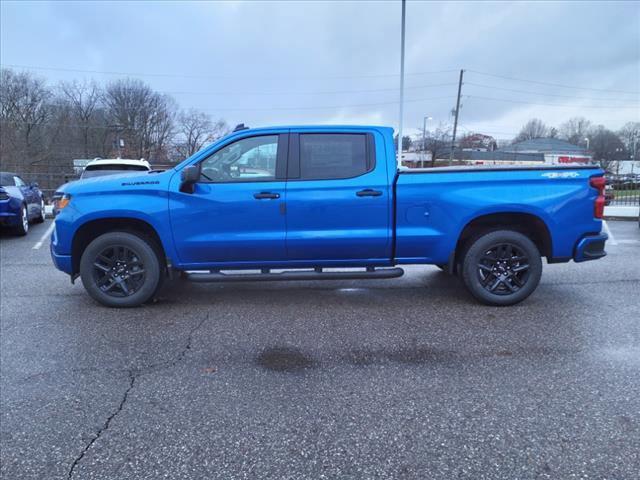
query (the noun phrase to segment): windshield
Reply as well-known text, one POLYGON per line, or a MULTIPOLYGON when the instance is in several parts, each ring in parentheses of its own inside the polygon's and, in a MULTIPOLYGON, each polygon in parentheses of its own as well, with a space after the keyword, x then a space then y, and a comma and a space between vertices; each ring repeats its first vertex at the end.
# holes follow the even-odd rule
POLYGON ((130 165, 114 164, 112 165, 106 164, 104 165, 95 165, 86 167, 81 176, 81 179, 91 178, 95 177, 126 173, 132 173, 149 170, 148 168, 142 165, 130 165))
POLYGON ((14 174, 4 172, 0 172, 0 186, 15 186, 14 178, 14 174))

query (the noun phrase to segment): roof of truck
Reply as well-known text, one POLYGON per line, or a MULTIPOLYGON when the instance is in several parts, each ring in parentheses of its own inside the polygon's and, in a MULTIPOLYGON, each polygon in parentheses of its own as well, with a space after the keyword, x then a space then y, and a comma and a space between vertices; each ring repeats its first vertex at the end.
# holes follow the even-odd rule
POLYGON ((285 130, 347 130, 380 129, 388 129, 393 130, 393 127, 378 125, 354 125, 325 124, 321 125, 281 125, 260 127, 250 128, 248 127, 241 129, 229 133, 244 133, 258 131, 285 130))

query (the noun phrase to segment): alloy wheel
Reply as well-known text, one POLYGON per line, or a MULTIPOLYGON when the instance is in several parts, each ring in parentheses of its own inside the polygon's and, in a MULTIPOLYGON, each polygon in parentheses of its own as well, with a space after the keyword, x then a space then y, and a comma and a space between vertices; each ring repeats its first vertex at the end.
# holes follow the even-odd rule
POLYGON ((518 291, 526 285, 530 275, 530 266, 528 257, 520 247, 510 243, 501 243, 492 246, 484 251, 477 264, 477 273, 482 287, 489 292, 496 295, 510 295, 518 291))
POLYGON ((29 227, 28 215, 27 212, 26 207, 22 207, 21 215, 21 219, 23 231, 26 233, 28 231, 29 227))
POLYGON ((138 291, 144 284, 145 280, 145 273, 144 266, 139 256, 134 250, 129 247, 123 246, 111 246, 101 251, 96 257, 93 264, 93 276, 97 287, 103 292, 110 296, 117 297, 127 297, 132 295, 138 291))

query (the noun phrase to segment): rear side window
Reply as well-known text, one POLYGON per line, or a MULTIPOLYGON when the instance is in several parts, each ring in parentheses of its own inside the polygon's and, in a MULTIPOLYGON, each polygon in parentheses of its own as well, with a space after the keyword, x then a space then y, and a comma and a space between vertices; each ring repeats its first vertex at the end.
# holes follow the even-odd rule
POLYGON ((373 165, 370 159, 368 136, 364 134, 299 134, 300 180, 339 179, 356 177, 365 173, 372 169, 373 165))

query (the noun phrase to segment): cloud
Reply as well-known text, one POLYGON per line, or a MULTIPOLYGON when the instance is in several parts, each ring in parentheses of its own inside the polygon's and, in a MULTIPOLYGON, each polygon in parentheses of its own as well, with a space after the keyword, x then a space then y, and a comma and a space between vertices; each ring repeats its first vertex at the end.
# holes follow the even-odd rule
MULTIPOLYGON (((20 3, 2 2, 0 55, 3 64, 152 74, 162 73, 175 74, 140 76, 157 90, 172 92, 181 106, 200 108, 231 123, 244 122, 251 125, 298 123, 372 123, 398 126, 399 2, 297 2, 150 2, 20 3)), ((555 125, 576 114, 613 128, 640 117, 639 108, 587 108, 596 105, 640 105, 640 96, 590 90, 585 88, 631 91, 640 90, 640 5, 632 2, 407 2, 406 106, 404 123, 407 129, 421 129, 423 115, 433 116, 433 125, 451 120, 459 68, 466 68, 460 123, 481 131, 514 132, 533 115, 555 125), (522 79, 583 87, 585 91, 480 75, 476 71, 522 79)), ((93 77, 106 83, 116 75, 37 70, 51 80, 93 77)))

